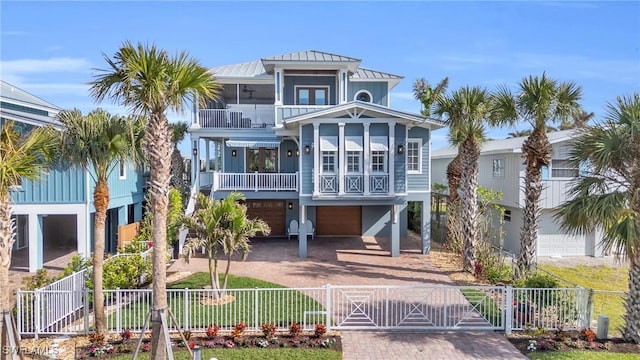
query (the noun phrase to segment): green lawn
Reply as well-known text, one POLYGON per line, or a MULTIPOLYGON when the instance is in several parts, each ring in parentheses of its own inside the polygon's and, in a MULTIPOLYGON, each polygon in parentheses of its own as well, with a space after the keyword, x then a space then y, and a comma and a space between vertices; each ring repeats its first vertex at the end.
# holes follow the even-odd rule
POLYGON ((465 296, 472 306, 474 306, 483 316, 488 321, 494 326, 500 326, 502 323, 502 311, 499 305, 495 303, 493 299, 488 294, 483 291, 474 289, 462 289, 461 292, 465 296))
MULTIPOLYGON (((588 266, 562 267, 547 265, 538 265, 542 269, 552 273, 562 278, 584 287, 596 290, 623 291, 628 291, 628 267, 618 267, 616 268, 604 266, 588 266)), ((594 311, 593 315, 596 320, 600 313, 609 315, 610 325, 609 333, 613 335, 619 335, 618 327, 623 326, 624 305, 623 298, 618 294, 614 293, 596 292, 594 295, 594 311)))
POLYGON ((557 352, 533 352, 528 355, 530 359, 545 360, 617 360, 636 360, 640 358, 640 354, 628 353, 612 353, 601 351, 579 351, 557 352))
MULTIPOLYGON (((201 303, 212 294, 199 291, 183 292, 179 289, 199 289, 210 284, 208 273, 196 273, 180 281, 169 285, 168 288, 178 290, 177 292, 168 292, 169 307, 180 325, 189 329, 205 328, 210 325, 217 325, 223 328, 232 327, 242 320, 249 326, 255 324, 272 323, 282 329, 288 327, 292 321, 309 324, 326 323, 326 316, 318 314, 304 316, 304 312, 311 311, 317 312, 324 310, 323 306, 312 298, 300 292, 288 289, 280 285, 250 278, 230 276, 227 288, 227 294, 234 296, 236 300, 222 305, 209 305, 201 303), (266 292, 242 291, 242 293, 233 289, 254 289, 256 288, 267 288, 276 290, 266 292), (188 309, 184 308, 185 302, 189 304, 188 309), (277 304, 286 304, 282 309, 277 304), (185 319, 189 319, 186 326, 185 319), (188 301, 184 300, 189 295, 188 301)), ((138 300, 122 306, 120 312, 120 328, 141 328, 149 311, 149 302, 138 300)), ((108 321, 109 327, 115 327, 118 315, 115 311, 109 315, 108 321)))
MULTIPOLYGON (((268 349, 261 349, 248 348, 244 349, 202 349, 202 359, 209 359, 213 357, 221 360, 225 359, 244 360, 251 360, 255 359, 268 360, 291 360, 295 359, 306 360, 340 360, 342 357, 341 352, 336 350, 322 349, 294 349, 290 348, 268 349)), ((188 352, 185 350, 174 353, 174 359, 179 360, 185 360, 190 359, 188 352)), ((149 359, 149 352, 141 354, 136 358, 141 359, 149 359)), ((131 354, 116 357, 115 359, 131 359, 131 354)))

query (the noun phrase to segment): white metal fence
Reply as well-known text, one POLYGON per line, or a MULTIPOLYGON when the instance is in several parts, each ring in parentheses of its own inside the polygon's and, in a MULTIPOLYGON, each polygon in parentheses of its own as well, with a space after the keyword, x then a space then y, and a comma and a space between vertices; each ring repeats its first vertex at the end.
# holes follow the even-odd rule
MULTIPOLYGON (((167 290, 168 305, 181 328, 203 333, 209 325, 218 325, 221 332, 230 332, 237 323, 244 322, 248 330, 259 331, 262 323, 271 323, 285 330, 294 320, 310 331, 316 323, 326 324, 329 329, 419 329, 442 330, 496 330, 508 332, 533 327, 549 329, 582 329, 589 324, 590 315, 588 309, 587 290, 582 288, 554 289, 527 289, 496 286, 336 286, 326 285, 320 288, 232 289, 221 291, 206 289, 179 289, 167 290)), ((87 289, 80 291, 50 290, 17 291, 17 330, 24 335, 63 334, 82 334, 91 331, 90 305, 91 295, 87 289), (83 306, 72 313, 62 312, 64 316, 53 323, 45 319, 48 313, 57 312, 55 304, 63 304, 81 298, 83 306)), ((141 330, 152 303, 151 289, 127 290, 105 290, 108 329, 117 333, 123 329, 141 330)), ((176 331, 175 326, 170 324, 170 331, 176 331)))

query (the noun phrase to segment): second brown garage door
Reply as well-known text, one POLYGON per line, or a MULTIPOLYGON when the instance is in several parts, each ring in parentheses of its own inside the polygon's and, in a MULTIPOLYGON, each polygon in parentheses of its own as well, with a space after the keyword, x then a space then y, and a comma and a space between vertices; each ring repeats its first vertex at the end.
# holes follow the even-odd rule
POLYGON ((342 235, 357 236, 361 235, 362 229, 362 214, 360 206, 331 206, 325 207, 321 206, 316 208, 316 231, 317 235, 342 235))
POLYGON ((261 219, 266 222, 271 228, 271 236, 285 236, 285 202, 281 200, 246 200, 247 212, 247 216, 252 219, 257 218, 261 219))

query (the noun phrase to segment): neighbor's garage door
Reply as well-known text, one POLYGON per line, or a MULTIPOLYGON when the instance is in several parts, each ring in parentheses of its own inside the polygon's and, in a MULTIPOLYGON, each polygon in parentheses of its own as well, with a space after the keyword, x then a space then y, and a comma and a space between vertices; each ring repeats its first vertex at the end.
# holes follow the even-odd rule
POLYGON ((264 220, 271 228, 271 236, 285 236, 285 202, 281 200, 247 200, 246 202, 248 218, 258 218, 264 220))
POLYGON ((539 256, 580 256, 589 255, 586 251, 585 240, 586 240, 584 236, 580 236, 562 235, 559 234, 555 235, 539 235, 537 245, 538 249, 537 254, 539 256))
POLYGON ((362 227, 362 214, 360 206, 333 206, 325 207, 321 206, 316 208, 316 231, 317 235, 361 235, 362 227))

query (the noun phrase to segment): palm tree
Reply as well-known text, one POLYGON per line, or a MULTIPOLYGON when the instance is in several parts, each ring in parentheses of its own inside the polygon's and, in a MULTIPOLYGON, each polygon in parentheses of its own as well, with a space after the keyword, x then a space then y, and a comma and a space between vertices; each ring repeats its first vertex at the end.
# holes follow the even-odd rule
POLYGON ((481 145, 485 140, 485 125, 498 125, 500 121, 493 121, 493 99, 487 90, 477 87, 472 87, 465 86, 440 100, 436 106, 435 113, 440 116, 447 115, 447 121, 450 128, 449 139, 453 144, 459 146, 459 152, 461 164, 461 214, 465 220, 462 224, 463 244, 463 270, 472 271, 476 256, 475 248, 478 237, 478 227, 477 223, 478 213, 477 191, 478 167, 481 145))
POLYGON ((587 112, 581 109, 578 113, 574 114, 571 120, 567 119, 562 121, 559 127, 560 130, 577 129, 585 128, 590 120, 595 117, 595 114, 592 112, 587 113, 587 112))
POLYGON ((173 146, 171 158, 171 175, 170 186, 179 189, 184 199, 188 196, 188 188, 187 190, 183 179, 184 169, 184 164, 182 156, 178 148, 178 144, 184 139, 188 129, 188 124, 185 122, 169 123, 171 135, 171 142, 173 146))
POLYGON ((102 70, 91 83, 90 93, 99 101, 109 98, 129 108, 133 113, 147 118, 147 126, 145 134, 145 145, 151 172, 149 187, 151 210, 154 214, 153 223, 153 320, 151 358, 164 360, 166 347, 164 330, 166 326, 161 319, 166 312, 167 305, 166 288, 166 261, 167 239, 166 231, 169 183, 170 179, 171 139, 166 113, 168 109, 183 114, 187 99, 192 98, 204 103, 208 100, 215 100, 219 92, 220 86, 209 72, 185 52, 172 56, 154 45, 146 46, 140 43, 136 45, 126 41, 112 58, 103 55, 110 68, 102 70))
POLYGON ((592 233, 597 227, 603 230, 602 245, 606 251, 615 250, 630 262, 629 281, 629 289, 626 300, 625 325, 622 332, 625 340, 640 343, 640 245, 640 95, 636 93, 629 97, 619 97, 616 104, 609 104, 604 121, 589 128, 582 129, 572 144, 570 157, 575 166, 588 163, 588 169, 572 185, 570 200, 561 205, 556 215, 564 229, 580 234, 592 233))
POLYGON ((85 116, 78 110, 68 110, 60 112, 57 116, 62 125, 60 136, 61 158, 67 163, 84 169, 90 174, 94 181, 94 204, 95 210, 94 233, 93 268, 95 333, 103 335, 107 333, 106 316, 104 309, 103 278, 103 265, 105 246, 105 230, 106 216, 110 198, 108 178, 114 169, 118 168, 120 161, 131 160, 140 160, 135 157, 139 152, 134 149, 137 139, 144 135, 138 131, 142 128, 135 124, 135 120, 119 116, 114 116, 101 109, 97 109, 85 116))
POLYGON ((529 136, 532 132, 532 130, 531 129, 527 129, 525 130, 516 130, 512 132, 508 133, 507 139, 508 138, 515 138, 529 136))
MULTIPOLYGON (((9 271, 11 260, 13 244, 15 240, 15 225, 12 216, 12 205, 11 192, 13 188, 21 185, 23 180, 38 181, 46 172, 55 153, 55 141, 50 128, 36 128, 28 134, 21 134, 13 121, 2 120, 2 125, 0 135, 0 290, 0 308, 3 317, 8 312, 12 315, 8 287, 9 289, 9 271)), ((3 322, 0 328, 0 341, 4 345, 7 335, 6 330, 9 325, 3 322)))
POLYGON ((449 81, 447 76, 436 85, 436 86, 432 88, 429 82, 423 78, 418 79, 414 82, 413 89, 413 95, 415 99, 420 101, 422 106, 421 113, 424 116, 429 117, 434 114, 435 106, 442 98, 447 90, 449 81))
POLYGON ((536 247, 536 240, 540 214, 539 200, 542 192, 541 168, 550 164, 553 149, 546 134, 549 124, 567 119, 580 111, 581 88, 570 82, 561 83, 548 78, 544 72, 541 77, 535 76, 526 77, 519 83, 519 90, 515 97, 508 88, 502 87, 496 95, 499 108, 495 116, 514 121, 520 119, 527 121, 533 128, 532 132, 523 143, 522 150, 526 171, 524 182, 525 200, 523 226, 521 230, 521 244, 518 258, 516 276, 521 278, 530 272, 533 263, 536 247))

